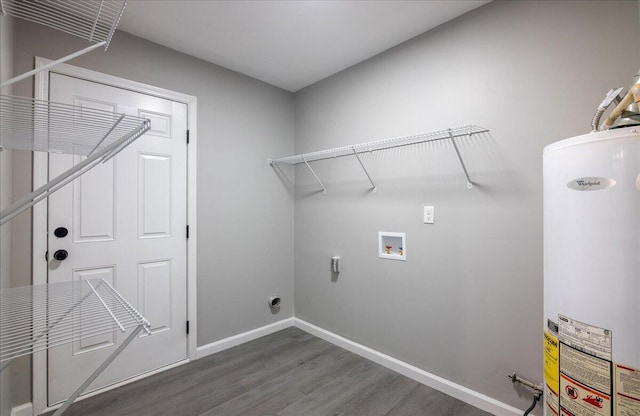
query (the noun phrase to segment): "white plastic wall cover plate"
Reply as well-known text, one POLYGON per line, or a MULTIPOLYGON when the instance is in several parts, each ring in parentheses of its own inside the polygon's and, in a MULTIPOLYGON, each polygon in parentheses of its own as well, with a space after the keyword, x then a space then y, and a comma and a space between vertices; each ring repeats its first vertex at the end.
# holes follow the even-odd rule
POLYGON ((433 224, 435 219, 435 217, 434 206, 424 206, 424 220, 423 220, 425 224, 433 224))

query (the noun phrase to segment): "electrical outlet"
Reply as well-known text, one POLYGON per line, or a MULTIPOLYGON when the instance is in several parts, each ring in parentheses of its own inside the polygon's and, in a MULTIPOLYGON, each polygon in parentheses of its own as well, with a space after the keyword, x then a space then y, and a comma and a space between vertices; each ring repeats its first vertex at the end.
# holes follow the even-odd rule
POLYGON ((433 224, 434 222, 434 214, 435 216, 434 210, 434 206, 424 206, 424 223, 427 224, 433 224))

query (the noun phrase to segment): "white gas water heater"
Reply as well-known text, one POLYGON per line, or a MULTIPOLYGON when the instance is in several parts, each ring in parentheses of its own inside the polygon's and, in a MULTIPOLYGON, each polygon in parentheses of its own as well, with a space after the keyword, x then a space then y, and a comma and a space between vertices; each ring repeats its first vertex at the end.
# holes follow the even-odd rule
POLYGON ((619 89, 610 91, 593 118, 593 132, 554 143, 544 148, 544 414, 550 416, 640 416, 640 115, 637 108, 640 97, 640 71, 628 92, 621 98, 619 89), (617 105, 600 126, 600 119, 612 102, 617 105))

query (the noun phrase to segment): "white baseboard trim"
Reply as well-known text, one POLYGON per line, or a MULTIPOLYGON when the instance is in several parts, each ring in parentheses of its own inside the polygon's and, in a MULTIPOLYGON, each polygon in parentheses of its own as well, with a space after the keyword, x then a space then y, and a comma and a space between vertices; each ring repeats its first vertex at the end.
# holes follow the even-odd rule
POLYGON ((227 338, 202 346, 198 347, 196 355, 197 359, 231 348, 256 339, 270 334, 292 326, 294 326, 294 318, 289 318, 261 327, 239 334, 227 338))
MULTIPOLYGON (((416 381, 478 408, 497 416, 521 416, 524 411, 428 372, 375 350, 316 326, 298 318, 292 317, 211 343, 197 348, 197 359, 228 349, 287 328, 293 326, 390 369, 416 381)), ((33 412, 31 402, 17 407, 12 410, 11 416, 32 416, 33 412)), ((91 396, 98 393, 94 392, 83 397, 91 396)), ((53 407, 46 410, 51 410, 57 407, 53 407)))
POLYGON ((31 402, 29 402, 16 407, 13 407, 11 411, 11 416, 33 416, 33 407, 31 402))
POLYGON ((497 416, 522 416, 523 411, 507 404, 428 372, 387 355, 328 331, 297 318, 293 318, 295 327, 379 364, 416 381, 478 408, 497 416))

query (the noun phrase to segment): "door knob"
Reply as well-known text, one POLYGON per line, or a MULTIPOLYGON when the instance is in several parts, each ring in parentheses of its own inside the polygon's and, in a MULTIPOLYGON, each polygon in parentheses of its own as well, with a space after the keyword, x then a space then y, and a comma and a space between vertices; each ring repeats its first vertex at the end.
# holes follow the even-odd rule
POLYGON ((59 227, 54 230, 54 235, 59 238, 62 238, 67 236, 68 235, 68 231, 67 228, 63 227, 59 227))
POLYGON ((68 252, 65 250, 57 250, 54 254, 53 256, 56 260, 61 261, 65 260, 68 256, 68 252))

